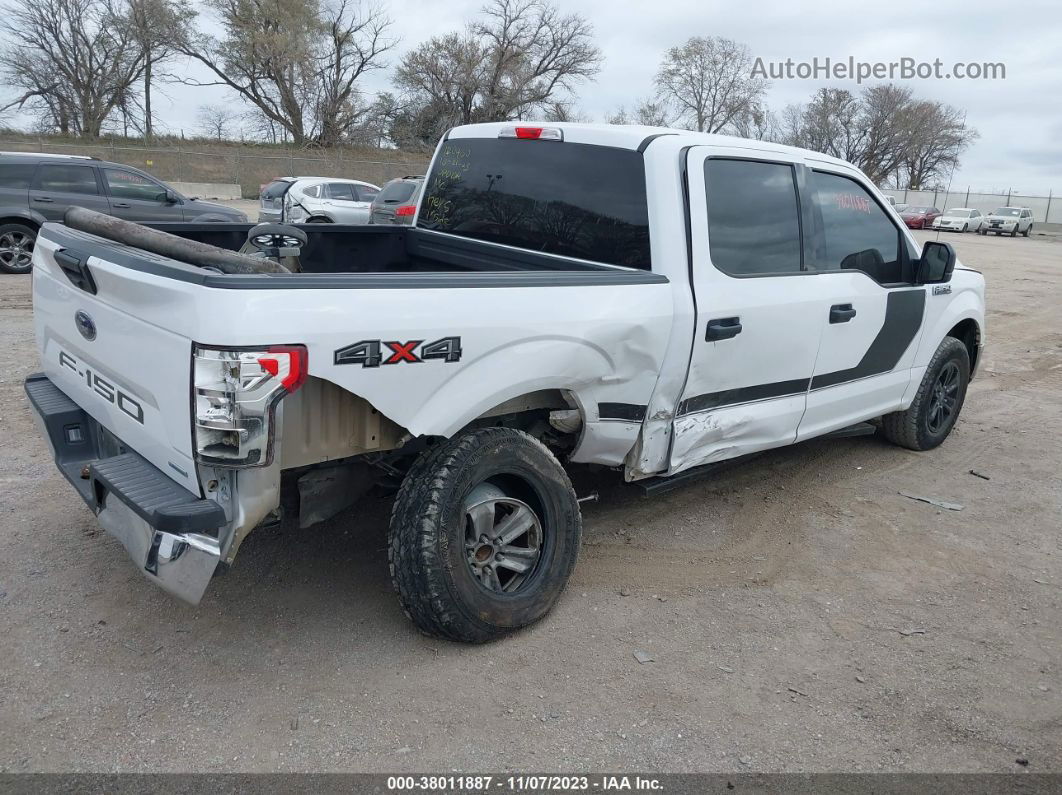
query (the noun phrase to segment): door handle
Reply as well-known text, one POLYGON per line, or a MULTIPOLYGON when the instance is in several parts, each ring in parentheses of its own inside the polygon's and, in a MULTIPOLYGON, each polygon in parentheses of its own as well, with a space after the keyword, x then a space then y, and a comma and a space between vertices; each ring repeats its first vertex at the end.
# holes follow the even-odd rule
POLYGON ((857 312, 851 304, 837 304, 830 308, 829 322, 832 324, 844 323, 849 322, 852 318, 856 316, 857 312))
POLYGON ((46 197, 34 197, 34 202, 45 203, 54 203, 53 199, 46 197))
POLYGON ((711 319, 707 323, 705 341, 715 341, 728 339, 732 338, 741 333, 742 327, 739 317, 711 319))
POLYGON ((122 202, 123 203, 114 203, 112 206, 116 208, 129 208, 130 204, 122 202))

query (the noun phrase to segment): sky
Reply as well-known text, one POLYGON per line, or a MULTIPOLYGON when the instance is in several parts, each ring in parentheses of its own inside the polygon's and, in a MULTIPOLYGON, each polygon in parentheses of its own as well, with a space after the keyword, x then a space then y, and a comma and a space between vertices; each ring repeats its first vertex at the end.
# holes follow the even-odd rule
MULTIPOLYGON (((579 13, 591 22, 605 62, 595 81, 579 88, 575 102, 582 115, 601 122, 620 105, 631 106, 651 92, 653 76, 666 49, 693 36, 723 36, 747 44, 753 56, 768 62, 810 62, 813 58, 888 63, 906 58, 928 62, 940 58, 946 73, 957 63, 1004 63, 1006 79, 987 80, 931 78, 893 81, 911 87, 918 97, 946 102, 967 112, 967 124, 980 133, 953 176, 953 191, 969 185, 976 190, 1009 190, 1030 195, 1062 190, 1062 0, 1025 0, 1016 4, 999 0, 947 0, 943 2, 836 0, 664 0, 554 0, 567 11, 579 13)), ((478 12, 485 0, 379 0, 393 22, 391 34, 401 40, 388 59, 392 67, 406 51, 434 35, 458 29, 478 12)), ((161 87, 155 102, 165 128, 193 133, 197 109, 204 103, 222 104, 232 100, 222 88, 194 88, 178 85, 161 87)), ((806 100, 822 86, 861 89, 855 80, 817 79, 774 79, 766 99, 773 110, 806 100)), ((391 68, 370 74, 361 85, 366 95, 390 89, 391 68)), ((205 80, 205 67, 175 63, 176 68, 205 80)))

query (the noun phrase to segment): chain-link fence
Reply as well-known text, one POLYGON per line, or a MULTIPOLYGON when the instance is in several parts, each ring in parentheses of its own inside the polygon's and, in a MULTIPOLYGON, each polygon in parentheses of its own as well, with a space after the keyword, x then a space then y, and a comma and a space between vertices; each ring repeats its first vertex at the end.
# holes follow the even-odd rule
POLYGON ((976 209, 985 214, 1003 206, 1014 206, 1030 208, 1033 212, 1034 222, 1062 224, 1062 197, 1054 197, 1052 190, 1046 195, 1031 195, 1010 191, 1002 192, 987 192, 975 191, 968 187, 950 191, 937 191, 902 189, 882 189, 882 192, 893 197, 897 204, 902 203, 915 206, 931 206, 943 210, 957 207, 976 209))
POLYGON ((222 151, 201 151, 207 147, 140 147, 117 143, 55 143, 45 139, 0 140, 0 150, 93 156, 102 160, 134 166, 163 180, 177 182, 239 184, 244 198, 258 198, 261 186, 280 176, 317 176, 356 179, 379 185, 393 178, 426 172, 429 160, 404 153, 386 150, 379 150, 379 159, 365 159, 343 150, 323 150, 318 156, 309 156, 305 151, 270 148, 267 153, 250 146, 228 148, 222 151))

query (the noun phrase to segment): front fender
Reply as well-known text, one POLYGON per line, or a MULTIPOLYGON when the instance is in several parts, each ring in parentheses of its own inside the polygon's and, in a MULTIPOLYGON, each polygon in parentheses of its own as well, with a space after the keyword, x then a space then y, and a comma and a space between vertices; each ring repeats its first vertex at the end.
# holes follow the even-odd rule
POLYGON ((912 367, 925 367, 949 331, 962 321, 971 319, 978 324, 982 346, 985 340, 985 324, 984 279, 978 272, 957 268, 949 285, 952 289, 951 294, 933 295, 933 285, 928 285, 927 325, 921 337, 918 349, 912 367))

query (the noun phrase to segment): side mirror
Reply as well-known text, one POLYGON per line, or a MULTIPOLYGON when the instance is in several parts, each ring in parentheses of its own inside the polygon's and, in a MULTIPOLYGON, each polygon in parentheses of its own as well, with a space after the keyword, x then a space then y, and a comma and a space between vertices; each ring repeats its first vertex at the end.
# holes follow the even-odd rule
POLYGON ((166 203, 171 204, 175 204, 180 203, 180 198, 173 190, 167 189, 164 194, 165 198, 164 199, 166 203))
POLYGON ((956 262, 956 255, 950 243, 935 241, 929 241, 924 244, 921 256, 917 263, 916 284, 939 283, 949 282, 956 262))

